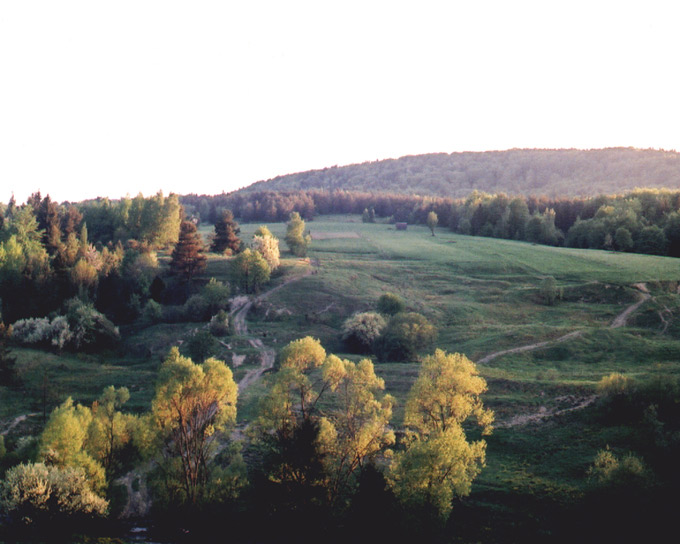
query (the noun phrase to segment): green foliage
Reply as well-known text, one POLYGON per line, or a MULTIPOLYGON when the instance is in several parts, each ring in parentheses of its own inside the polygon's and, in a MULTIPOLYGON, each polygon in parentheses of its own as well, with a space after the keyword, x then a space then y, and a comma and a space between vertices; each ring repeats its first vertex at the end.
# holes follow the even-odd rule
POLYGON ((29 464, 17 465, 9 470, 0 484, 0 509, 7 513, 12 521, 18 524, 41 526, 58 521, 83 517, 102 517, 107 514, 108 502, 97 494, 91 487, 84 471, 79 468, 69 467, 47 466, 43 463, 29 464))
POLYGON ((309 234, 305 235, 305 223, 298 212, 292 212, 287 227, 285 240, 292 254, 298 257, 305 257, 309 246, 311 242, 311 237, 309 234))
POLYGON ((270 280, 270 269, 268 263, 260 253, 249 249, 244 249, 233 261, 233 272, 237 282, 244 292, 249 293, 259 292, 262 286, 270 280))
POLYGON ((342 339, 351 351, 361 353, 369 353, 372 349, 374 343, 381 334, 386 325, 386 321, 380 314, 373 312, 356 313, 344 322, 342 328, 342 339))
POLYGON ((270 458, 270 477, 288 489, 296 488, 302 482, 305 493, 313 495, 322 488, 327 501, 333 505, 353 488, 357 470, 394 442, 394 435, 388 426, 394 400, 390 395, 378 395, 384 388, 384 381, 375 375, 373 364, 368 360, 363 360, 357 364, 326 353, 318 340, 307 337, 290 343, 279 352, 279 371, 272 377, 270 391, 261 403, 255 426, 255 435, 274 453, 270 458), (312 379, 317 373, 321 370, 321 379, 312 379))
POLYGON ((392 293, 385 293, 378 298, 377 307, 378 312, 384 315, 391 316, 404 311, 405 309, 405 304, 402 298, 392 293))
POLYGON ((553 306, 557 301, 562 299, 563 295, 563 289, 557 286, 557 283, 554 277, 548 276, 541 281, 538 291, 540 299, 544 305, 553 306))
POLYGON ((414 359, 418 352, 430 346, 436 338, 437 330, 423 315, 415 312, 401 312, 391 317, 381 336, 375 342, 375 353, 381 361, 405 361, 414 359))
POLYGON ((91 454, 92 446, 88 441, 88 430, 92 421, 92 413, 90 409, 79 404, 75 405, 70 397, 51 413, 40 439, 40 445, 39 456, 45 463, 63 468, 70 467, 82 469, 85 473, 89 484, 96 493, 102 491, 106 485, 105 471, 103 465, 91 454))
POLYGON ((623 395, 629 392, 634 382, 631 378, 624 375, 618 372, 613 372, 608 375, 603 377, 597 384, 597 389, 600 394, 610 397, 623 395))
POLYGON ((12 356, 8 344, 10 336, 10 332, 0 320, 0 386, 13 386, 17 384, 18 378, 16 368, 16 357, 12 356))
POLYGON ((438 349, 434 354, 424 358, 418 378, 409 393, 403 425, 407 426, 407 437, 404 450, 395 454, 390 470, 390 482, 400 500, 407 506, 428 506, 434 508, 444 518, 451 512, 453 496, 463 496, 470 493, 471 483, 480 472, 485 463, 486 444, 484 440, 468 442, 462 425, 473 415, 484 434, 490 434, 494 413, 484 407, 480 397, 486 390, 486 381, 478 376, 475 365, 462 354, 450 354, 438 349))
POLYGON ((173 347, 160 369, 156 386, 156 393, 152 404, 153 420, 157 435, 157 444, 166 461, 166 470, 181 491, 181 500, 193 504, 202 500, 210 477, 210 459, 217 433, 224 432, 235 423, 236 415, 237 387, 230 370, 223 362, 212 358, 199 365, 180 355, 178 349, 173 347))
POLYGON ((599 450, 594 460, 592 465, 588 470, 588 474, 591 478, 595 479, 600 486, 609 488, 622 489, 634 487, 640 488, 649 484, 650 476, 648 469, 640 457, 630 452, 621 458, 618 458, 608 447, 603 450, 599 450))
POLYGON ((208 358, 214 355, 218 348, 218 344, 211 332, 200 330, 190 338, 187 343, 187 350, 192 360, 202 363, 204 361, 208 358))
POLYGON ((230 334, 230 326, 229 315, 225 310, 221 310, 211 318, 210 323, 210 331, 212 335, 220 337, 225 336, 230 334))

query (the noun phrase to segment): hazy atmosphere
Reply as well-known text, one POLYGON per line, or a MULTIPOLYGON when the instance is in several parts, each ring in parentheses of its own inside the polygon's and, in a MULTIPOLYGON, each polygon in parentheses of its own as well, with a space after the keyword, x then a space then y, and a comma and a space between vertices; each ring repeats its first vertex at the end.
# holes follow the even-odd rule
POLYGON ((672 149, 678 148, 678 78, 674 68, 678 43, 674 2, 418 2, 239 2, 7 2, 0 6, 0 200, 7 201, 13 192, 19 203, 38 188, 58 200, 171 192, 221 193, 284 173, 420 153, 519 148, 595 148, 617 146, 672 149))

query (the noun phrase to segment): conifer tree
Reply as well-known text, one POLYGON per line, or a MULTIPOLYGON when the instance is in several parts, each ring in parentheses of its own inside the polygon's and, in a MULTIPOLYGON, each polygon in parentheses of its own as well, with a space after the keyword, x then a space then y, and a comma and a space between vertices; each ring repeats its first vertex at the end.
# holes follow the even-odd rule
POLYGON ((200 235, 197 230, 196 225, 192 222, 187 220, 183 220, 180 227, 179 239, 172 254, 170 265, 170 269, 176 274, 189 281, 196 274, 202 271, 206 265, 206 257, 204 254, 204 246, 200 235))
POLYGON ((232 212, 229 210, 224 210, 220 218, 214 226, 215 234, 210 248, 210 252, 232 254, 240 252, 242 248, 242 242, 238 236, 240 229, 238 224, 234 219, 232 212))

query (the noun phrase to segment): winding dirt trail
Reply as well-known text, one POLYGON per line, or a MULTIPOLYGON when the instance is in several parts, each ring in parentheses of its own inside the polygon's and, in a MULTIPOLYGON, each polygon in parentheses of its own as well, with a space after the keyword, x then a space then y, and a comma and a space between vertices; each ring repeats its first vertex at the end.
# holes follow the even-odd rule
POLYGON ((42 414, 36 413, 30 413, 28 414, 24 414, 16 417, 0 432, 0 436, 5 436, 9 434, 14 428, 24 421, 30 417, 36 417, 42 414))
MULTIPOLYGON (((500 421, 495 424, 496 429, 509 428, 542 422, 546 419, 566 413, 583 409, 589 406, 597 399, 597 394, 583 397, 569 396, 557 397, 553 400, 557 402, 558 406, 548 408, 542 405, 537 411, 514 416, 504 421, 500 421)), ((478 363, 483 364, 503 355, 530 351, 582 336, 585 331, 577 330, 552 340, 540 342, 492 353, 478 360, 478 363)), ((645 302, 650 299, 651 295, 644 283, 638 283, 633 285, 640 291, 638 300, 624 309, 607 327, 612 329, 626 326, 629 317, 634 312, 645 302)))
MULTIPOLYGON (((551 345, 558 344, 567 340, 578 337, 584 334, 585 330, 576 330, 554 339, 509 349, 494 352, 485 356, 477 361, 478 364, 482 364, 487 363, 501 356, 509 354, 536 350, 551 345)), ((631 314, 637 310, 642 304, 651 298, 648 289, 644 283, 633 284, 640 291, 638 301, 630 305, 614 319, 608 327, 612 329, 622 327, 626 325, 631 314)))
MULTIPOLYGON (((231 301, 234 306, 230 313, 236 334, 240 336, 248 336, 248 331, 246 321, 247 315, 253 304, 263 300, 290 283, 297 281, 312 274, 315 269, 319 266, 318 260, 312 259, 310 262, 310 267, 301 274, 287 279, 277 286, 253 298, 249 298, 245 296, 237 297, 231 301)), ((238 384, 239 393, 241 393, 255 382, 268 370, 273 368, 276 354, 275 350, 266 348, 261 339, 255 338, 247 338, 250 345, 260 352, 260 366, 247 371, 238 384)))

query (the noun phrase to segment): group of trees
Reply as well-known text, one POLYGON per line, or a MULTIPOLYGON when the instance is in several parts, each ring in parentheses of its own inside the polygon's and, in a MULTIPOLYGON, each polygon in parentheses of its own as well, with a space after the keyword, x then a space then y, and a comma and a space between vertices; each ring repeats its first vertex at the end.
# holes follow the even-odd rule
MULTIPOLYGON (((463 424, 474 419, 484 435, 490 433, 493 414, 481 404, 486 384, 466 357, 438 350, 424 360, 419 376, 409 394, 403 423, 407 434, 398 441, 391 426, 394 399, 384 392, 385 382, 375 374, 373 364, 368 358, 357 363, 326 353, 318 340, 308 337, 288 343, 278 354, 277 371, 268 378, 268 389, 249 431, 251 484, 256 495, 267 496, 267 510, 288 516, 324 512, 332 517, 347 513, 365 471, 379 471, 387 490, 408 509, 425 507, 445 519, 451 508, 453 497, 469 494, 470 484, 484 465, 485 440, 468 440, 463 424)), ((18 525, 106 516, 110 506, 113 480, 134 463, 148 457, 158 464, 150 477, 157 504, 172 511, 180 506, 190 512, 234 500, 247 484, 246 463, 236 447, 226 447, 235 424, 238 388, 226 363, 210 358, 198 365, 172 348, 159 370, 150 411, 137 416, 120 411, 130 397, 127 389, 108 387, 91 406, 76 404, 69 398, 51 413, 32 457, 8 470, 0 484, 0 508, 18 525)))
POLYGON ((377 312, 363 312, 355 314, 343 322, 342 333, 342 339, 349 351, 356 353, 373 353, 382 361, 404 361, 411 360, 421 351, 430 347, 435 340, 437 332, 435 327, 421 314, 414 312, 406 312, 403 300, 399 297, 391 293, 386 293, 377 300, 377 312))

